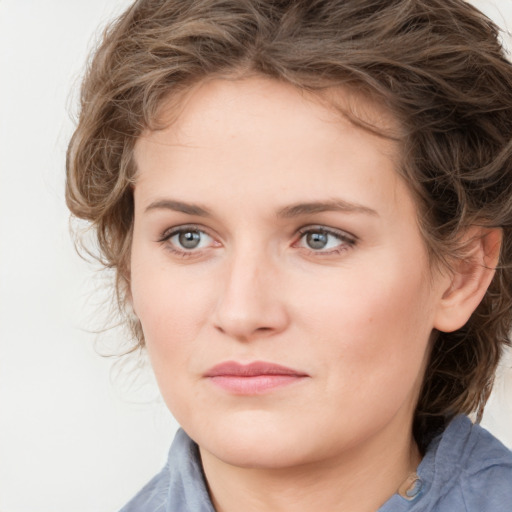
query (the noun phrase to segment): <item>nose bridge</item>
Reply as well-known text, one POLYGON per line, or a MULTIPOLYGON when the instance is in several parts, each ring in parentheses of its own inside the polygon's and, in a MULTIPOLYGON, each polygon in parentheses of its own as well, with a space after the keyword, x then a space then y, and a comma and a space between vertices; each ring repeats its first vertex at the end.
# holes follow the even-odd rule
POLYGON ((228 335, 241 340, 248 340, 255 336, 278 332, 283 329, 287 321, 282 295, 279 292, 279 273, 276 262, 265 246, 248 243, 243 243, 233 250, 227 259, 222 288, 220 292, 214 319, 216 328, 228 335))

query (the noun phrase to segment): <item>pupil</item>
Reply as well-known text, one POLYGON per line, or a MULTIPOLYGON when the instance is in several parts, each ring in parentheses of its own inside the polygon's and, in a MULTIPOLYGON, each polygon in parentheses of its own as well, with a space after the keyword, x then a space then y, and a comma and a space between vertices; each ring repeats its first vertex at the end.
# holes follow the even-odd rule
POLYGON ((189 231, 187 232, 183 232, 179 234, 179 242, 184 248, 189 249, 194 249, 199 245, 200 241, 200 234, 195 231, 189 231))
POLYGON ((328 235, 324 233, 317 232, 315 233, 307 233, 307 243, 310 248, 315 249, 323 249, 327 245, 328 239, 328 235))

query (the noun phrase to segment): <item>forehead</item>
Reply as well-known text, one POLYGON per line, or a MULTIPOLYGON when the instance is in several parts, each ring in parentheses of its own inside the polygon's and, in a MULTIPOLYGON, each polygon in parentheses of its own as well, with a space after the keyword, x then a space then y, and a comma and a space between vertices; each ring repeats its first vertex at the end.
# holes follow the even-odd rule
POLYGON ((165 128, 144 133, 136 143, 135 156, 138 169, 137 184, 154 196, 164 184, 181 194, 189 194, 193 184, 195 193, 211 194, 211 187, 223 185, 234 195, 269 198, 279 189, 283 202, 304 199, 293 195, 301 194, 324 200, 337 189, 348 196, 359 196, 360 200, 373 201, 385 182, 390 198, 394 197, 397 181, 402 181, 396 172, 400 153, 397 141, 373 134, 350 120, 355 115, 362 124, 369 124, 384 133, 397 133, 398 125, 388 112, 351 91, 329 90, 319 95, 302 91, 289 84, 261 78, 239 80, 212 80, 196 86, 184 99, 177 111, 171 102, 162 105, 159 121, 165 128))
POLYGON ((335 122, 350 121, 354 126, 385 139, 399 141, 404 137, 404 131, 398 120, 379 98, 363 93, 354 86, 328 87, 316 90, 308 90, 297 87, 289 83, 262 76, 257 75, 245 77, 221 78, 210 77, 174 94, 169 94, 160 104, 152 126, 142 134, 142 138, 167 128, 182 128, 197 121, 202 125, 202 114, 206 105, 209 114, 217 115, 217 121, 221 121, 225 114, 239 113, 243 115, 254 115, 256 102, 261 104, 265 100, 279 104, 279 109, 274 109, 273 124, 279 124, 279 114, 286 111, 295 113, 298 121, 303 109, 296 106, 316 105, 316 114, 324 121, 335 122))

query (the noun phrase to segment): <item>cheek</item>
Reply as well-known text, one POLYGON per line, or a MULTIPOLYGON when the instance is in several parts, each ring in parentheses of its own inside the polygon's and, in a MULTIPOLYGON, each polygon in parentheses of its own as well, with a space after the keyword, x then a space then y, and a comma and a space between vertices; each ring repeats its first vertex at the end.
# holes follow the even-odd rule
POLYGON ((150 271, 144 273, 141 280, 132 279, 132 290, 134 309, 142 325, 148 350, 175 351, 178 340, 180 345, 192 342, 204 323, 205 300, 197 290, 190 287, 181 287, 179 283, 170 279, 162 279, 162 273, 152 277, 150 271))
POLYGON ((141 322, 149 355, 157 361, 167 360, 171 362, 183 357, 184 348, 190 347, 204 321, 207 298, 206 290, 199 280, 194 278, 169 266, 165 254, 157 253, 159 257, 155 257, 155 251, 144 247, 134 239, 131 260, 131 292, 134 311, 141 322))
POLYGON ((205 315, 205 300, 201 300, 198 288, 186 283, 180 282, 179 276, 155 265, 140 266, 132 275, 132 292, 135 311, 142 325, 147 353, 162 395, 168 407, 177 418, 186 418, 192 414, 192 400, 181 398, 190 396, 191 374, 190 369, 194 367, 194 359, 201 350, 198 342, 205 315))
POLYGON ((307 294, 303 306, 308 322, 307 328, 311 337, 317 341, 317 350, 323 353, 323 364, 331 369, 330 376, 333 386, 341 377, 347 386, 360 386, 375 396, 375 390, 390 388, 401 394, 421 379, 430 334, 432 330, 432 306, 428 278, 420 274, 417 269, 401 264, 386 264, 386 272, 382 272, 382 267, 374 266, 374 272, 370 271, 371 267, 365 265, 359 273, 355 268, 323 286, 323 291, 307 294))

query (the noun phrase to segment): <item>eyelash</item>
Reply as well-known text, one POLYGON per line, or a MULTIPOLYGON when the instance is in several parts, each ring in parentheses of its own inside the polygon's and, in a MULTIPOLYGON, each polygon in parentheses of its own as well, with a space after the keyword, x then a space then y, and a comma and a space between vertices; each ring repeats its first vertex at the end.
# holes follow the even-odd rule
MULTIPOLYGON (((337 239, 340 243, 335 248, 327 250, 317 250, 306 247, 299 247, 308 252, 309 255, 326 256, 340 254, 348 250, 357 243, 357 238, 343 231, 336 230, 322 226, 307 226, 298 230, 299 238, 291 245, 296 248, 307 235, 316 234, 328 235, 337 239)), ((186 233, 200 233, 209 237, 213 240, 215 239, 205 231, 201 226, 195 225, 183 225, 166 231, 159 237, 158 242, 164 244, 167 250, 176 255, 183 258, 191 258, 200 256, 203 252, 194 248, 187 250, 186 248, 180 249, 169 241, 175 236, 186 233)))
POLYGON ((192 249, 189 250, 185 249, 179 249, 169 241, 175 236, 186 233, 200 233, 214 239, 214 238, 205 231, 201 226, 193 225, 181 225, 181 226, 166 230, 158 240, 159 243, 165 244, 165 248, 175 255, 184 258, 192 258, 200 255, 200 251, 192 249))
POLYGON ((310 248, 304 247, 310 255, 325 256, 340 254, 348 250, 356 244, 357 238, 343 231, 336 230, 322 226, 307 226, 299 230, 300 238, 292 245, 296 246, 309 234, 321 234, 331 236, 337 239, 340 243, 335 248, 328 250, 315 250, 310 248))

